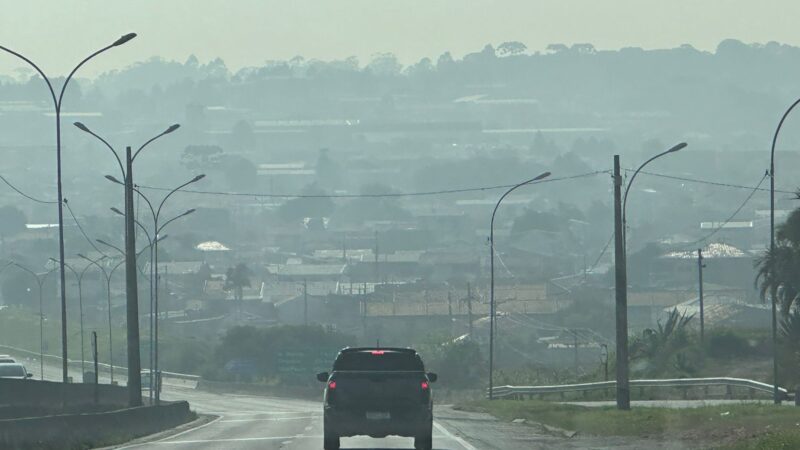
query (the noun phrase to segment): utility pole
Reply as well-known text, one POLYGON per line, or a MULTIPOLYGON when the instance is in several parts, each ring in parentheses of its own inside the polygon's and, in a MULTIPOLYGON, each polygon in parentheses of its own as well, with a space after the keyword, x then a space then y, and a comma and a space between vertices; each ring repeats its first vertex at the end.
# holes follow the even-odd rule
POLYGON ((377 230, 374 233, 375 249, 374 247, 375 253, 375 281, 376 286, 380 282, 379 259, 378 233, 377 230))
POLYGON ((307 285, 307 281, 308 280, 304 279, 303 289, 304 295, 304 323, 307 327, 308 325, 308 304, 307 285))
POLYGON ((448 315, 451 320, 452 318, 452 298, 451 293, 449 290, 447 294, 448 310, 448 315))
POLYGON ((141 374, 138 299, 137 276, 134 221, 133 179, 131 146, 126 146, 126 155, 125 198, 125 212, 126 230, 125 235, 126 247, 125 251, 126 265, 127 340, 128 346, 128 383, 129 407, 142 406, 141 391, 141 374))
POLYGON ((470 283, 467 283, 467 304, 468 314, 469 334, 471 338, 473 335, 473 323, 472 308, 472 304, 471 299, 472 301, 471 288, 470 283))
POLYGON ((703 283, 703 268, 706 266, 703 262, 704 258, 702 254, 702 249, 697 249, 698 259, 698 265, 699 287, 699 296, 700 318, 700 333, 701 343, 704 343, 704 306, 703 283))
POLYGON ((621 194, 622 178, 620 172, 619 155, 614 155, 614 216, 615 232, 614 236, 615 244, 615 285, 616 307, 616 398, 617 408, 621 410, 630 410, 628 343, 627 307, 627 282, 625 248, 625 236, 623 228, 621 194))
POLYGON ((96 331, 92 331, 92 347, 94 366, 94 403, 97 404, 99 400, 99 390, 98 386, 99 380, 98 354, 97 337, 96 331))
POLYGON ((579 375, 579 366, 578 343, 578 336, 576 331, 575 330, 571 330, 574 339, 574 371, 575 369, 576 382, 577 382, 579 375))

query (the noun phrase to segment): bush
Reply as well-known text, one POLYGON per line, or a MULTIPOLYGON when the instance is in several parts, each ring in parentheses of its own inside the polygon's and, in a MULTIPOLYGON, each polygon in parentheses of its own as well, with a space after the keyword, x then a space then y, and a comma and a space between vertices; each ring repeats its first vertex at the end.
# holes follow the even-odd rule
POLYGON ((721 358, 745 356, 752 353, 752 349, 748 339, 735 331, 729 330, 722 330, 717 332, 713 332, 709 337, 707 341, 707 351, 710 357, 721 358))

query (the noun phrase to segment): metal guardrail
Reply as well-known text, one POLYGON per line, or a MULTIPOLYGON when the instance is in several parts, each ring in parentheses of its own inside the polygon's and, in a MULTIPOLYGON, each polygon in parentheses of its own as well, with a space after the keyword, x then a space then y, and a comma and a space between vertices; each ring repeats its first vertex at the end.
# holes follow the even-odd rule
MULTIPOLYGON (((162 377, 163 377, 196 381, 202 378, 198 375, 177 373, 173 372, 161 371, 162 377)), ((39 352, 32 351, 25 349, 4 345, 0 345, 0 350, 1 350, 13 353, 24 354, 37 358, 41 355, 39 352)), ((62 357, 58 355, 44 354, 44 358, 54 360, 61 361, 62 357)), ((68 365, 75 367, 79 367, 82 361, 78 360, 68 359, 68 365)), ((98 366, 109 372, 111 366, 106 363, 102 363, 98 362, 98 366)), ((127 372, 127 367, 115 365, 114 369, 123 372, 127 372)), ((85 364, 91 364, 88 359, 85 364)), ((142 370, 147 370, 147 368, 142 368, 142 370)))
MULTIPOLYGON (((772 394, 774 386, 769 384, 747 379, 724 377, 714 378, 691 378, 669 379, 642 379, 629 381, 630 387, 647 388, 676 388, 687 389, 695 387, 725 387, 729 396, 731 392, 729 388, 736 387, 745 388, 761 392, 772 394)), ((554 393, 561 394, 571 392, 583 392, 612 389, 616 389, 616 381, 606 381, 588 383, 546 386, 498 386, 493 388, 492 392, 494 397, 499 398, 509 397, 523 398, 527 395, 530 399, 535 395, 550 394, 554 393)), ((779 387, 778 391, 782 394, 783 399, 788 399, 789 395, 786 389, 779 387)))

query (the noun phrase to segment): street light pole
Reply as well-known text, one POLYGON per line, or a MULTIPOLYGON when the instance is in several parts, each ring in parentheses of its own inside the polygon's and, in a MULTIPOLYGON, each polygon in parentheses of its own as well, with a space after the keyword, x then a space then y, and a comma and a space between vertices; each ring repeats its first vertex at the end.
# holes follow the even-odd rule
POLYGON ((58 96, 50 80, 36 64, 26 57, 4 46, 0 46, 0 49, 21 59, 34 68, 44 80, 49 90, 54 106, 56 121, 56 147, 58 220, 59 230, 59 255, 61 311, 62 368, 62 380, 65 384, 68 380, 68 370, 66 310, 65 270, 64 261, 65 256, 64 239, 62 176, 61 139, 61 119, 62 103, 65 91, 70 81, 79 68, 96 56, 114 47, 122 45, 136 37, 136 33, 130 33, 122 36, 111 44, 93 53, 81 61, 69 74, 66 78, 58 96))
POLYGON ((494 223, 496 212, 502 201, 505 197, 518 188, 543 179, 549 176, 551 172, 545 172, 533 178, 515 185, 506 191, 500 198, 496 204, 492 214, 490 225, 490 235, 489 239, 490 245, 490 325, 489 348, 489 399, 493 401, 493 377, 494 355, 494 339, 495 317, 495 304, 494 291, 495 287, 494 274, 494 223))
MULTIPOLYGON (((774 162, 775 158, 775 151, 778 135, 786 119, 791 112, 800 102, 800 98, 797 98, 784 113, 775 131, 771 145, 770 168, 769 172, 770 178, 770 240, 769 259, 774 265, 775 257, 775 166, 774 162)), ((773 400, 775 404, 780 404, 782 400, 778 385, 778 359, 777 336, 777 305, 776 300, 777 286, 774 282, 770 289, 772 329, 773 372, 773 400)), ((776 270, 773 266, 771 270, 776 270)))
POLYGON ((703 268, 706 266, 703 262, 704 258, 702 253, 702 249, 698 248, 697 250, 698 260, 698 279, 699 287, 698 285, 699 292, 700 324, 700 337, 701 343, 704 343, 704 328, 705 330, 704 321, 704 303, 703 280, 703 268))
POLYGON ((31 275, 35 280, 38 286, 40 330, 40 380, 43 380, 43 359, 44 353, 43 342, 43 293, 42 295, 43 285, 47 276, 56 269, 52 269, 44 274, 38 274, 24 266, 14 262, 12 262, 13 265, 31 275))
MULTIPOLYGON (((195 209, 188 210, 181 214, 170 219, 163 224, 159 226, 159 221, 161 217, 161 211, 168 198, 178 191, 191 184, 199 181, 205 178, 205 174, 200 174, 188 181, 169 191, 161 201, 157 209, 145 194, 137 187, 132 188, 146 204, 150 210, 154 225, 153 232, 154 239, 151 257, 151 287, 154 283, 154 313, 152 316, 152 323, 154 331, 154 350, 152 358, 151 373, 151 380, 158 379, 158 367, 159 363, 158 354, 158 330, 159 308, 158 298, 159 284, 158 261, 158 243, 161 239, 158 237, 163 229, 170 223, 182 217, 186 216, 195 212, 195 209)), ((160 391, 156 389, 155 396, 156 400, 156 404, 160 404, 160 391)), ((123 184, 112 176, 106 175, 107 179, 118 184, 123 184)), ((112 208, 113 211, 119 214, 119 211, 112 208)), ((142 229, 144 230, 143 226, 139 224, 142 229)), ((149 235, 145 230, 145 235, 149 235)))
POLYGON ((626 250, 626 214, 627 198, 633 182, 640 171, 651 162, 665 155, 676 152, 686 147, 687 143, 679 143, 669 149, 650 158, 638 167, 628 182, 624 192, 624 197, 621 198, 622 178, 620 168, 619 155, 614 155, 614 203, 615 231, 614 235, 615 245, 615 284, 616 334, 616 398, 617 408, 621 410, 630 410, 629 369, 627 309, 627 281, 626 250))
MULTIPOLYGON (((81 371, 82 369, 81 378, 85 373, 84 332, 84 319, 82 303, 82 279, 86 272, 91 266, 89 263, 80 273, 69 264, 65 263, 64 266, 72 272, 78 282, 79 304, 80 327, 81 343, 81 371)), ((50 258, 51 261, 58 263, 59 261, 53 258, 50 258)), ((106 256, 103 256, 96 261, 102 260, 106 256)))
POLYGON ((126 285, 128 355, 128 382, 129 406, 138 406, 142 404, 141 393, 141 364, 138 307, 138 292, 136 272, 136 259, 133 196, 133 163, 135 158, 147 145, 161 137, 178 129, 179 125, 175 124, 170 126, 166 130, 150 139, 143 144, 133 153, 130 146, 126 146, 125 155, 125 164, 123 165, 118 154, 108 142, 80 122, 74 122, 76 127, 100 140, 114 155, 120 167, 123 176, 125 205, 125 231, 126 285))

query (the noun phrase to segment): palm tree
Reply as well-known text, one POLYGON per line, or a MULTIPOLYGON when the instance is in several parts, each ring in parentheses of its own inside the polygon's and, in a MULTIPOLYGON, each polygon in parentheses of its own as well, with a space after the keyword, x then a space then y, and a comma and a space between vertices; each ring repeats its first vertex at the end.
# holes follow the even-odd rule
MULTIPOLYGON (((800 296, 800 208, 792 211, 786 221, 777 227, 776 236, 776 245, 773 253, 768 248, 762 256, 757 259, 756 264, 758 270, 755 282, 759 290, 762 300, 766 300, 768 292, 780 292, 778 298, 781 314, 786 316, 800 296)), ((800 200, 800 191, 796 195, 800 200)))

